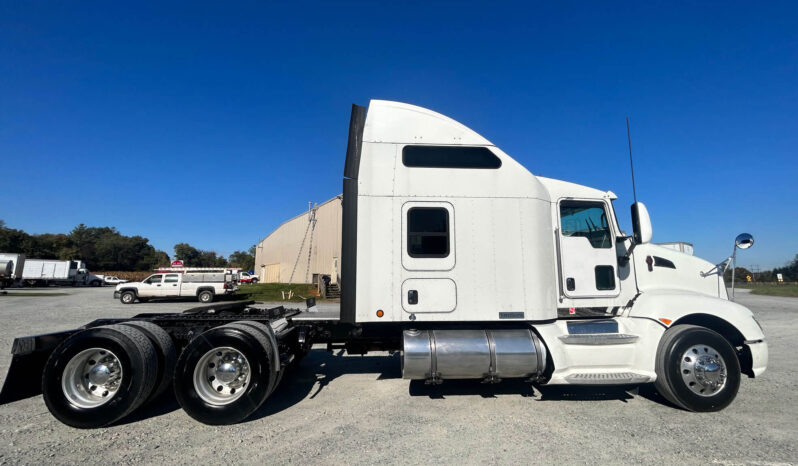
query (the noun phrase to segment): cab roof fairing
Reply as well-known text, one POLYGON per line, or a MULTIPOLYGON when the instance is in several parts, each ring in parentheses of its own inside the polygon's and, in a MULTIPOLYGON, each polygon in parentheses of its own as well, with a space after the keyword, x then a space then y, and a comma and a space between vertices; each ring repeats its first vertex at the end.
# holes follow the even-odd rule
POLYGON ((359 195, 377 195, 423 197, 479 197, 534 198, 549 202, 548 192, 529 170, 479 134, 459 122, 431 110, 404 103, 380 100, 372 100, 369 105, 364 128, 359 184, 359 195), (408 145, 460 145, 488 147, 503 163, 499 169, 411 168, 402 166, 400 149, 394 147, 408 145))
POLYGON ((548 191, 551 199, 555 203, 558 199, 567 198, 600 199, 605 199, 614 200, 618 198, 616 194, 611 191, 604 191, 575 183, 539 176, 537 176, 538 179, 548 191))

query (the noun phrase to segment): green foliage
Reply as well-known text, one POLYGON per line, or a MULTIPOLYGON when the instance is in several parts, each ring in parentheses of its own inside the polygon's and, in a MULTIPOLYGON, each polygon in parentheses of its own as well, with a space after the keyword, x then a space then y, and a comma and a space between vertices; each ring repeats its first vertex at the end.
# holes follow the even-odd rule
MULTIPOLYGON (((249 299, 257 301, 276 302, 283 301, 283 291, 287 296, 289 291, 293 291, 293 296, 290 300, 286 299, 285 301, 296 302, 301 302, 310 297, 316 297, 317 292, 315 287, 311 284, 296 284, 274 283, 259 283, 257 284, 242 284, 234 296, 240 299, 249 299)), ((316 299, 321 300, 318 296, 316 299)))
POLYGON ((236 251, 232 253, 229 257, 229 262, 231 266, 235 267, 239 267, 246 271, 254 269, 255 258, 254 254, 255 248, 254 244, 249 250, 249 252, 240 251, 236 251))
POLYGON ((787 297, 798 297, 798 285, 792 284, 766 284, 762 285, 756 285, 751 287, 751 293, 759 295, 782 296, 787 297))
POLYGON ((206 251, 200 250, 186 243, 179 243, 174 246, 175 258, 182 260, 186 267, 223 267, 228 266, 228 261, 222 256, 218 256, 214 251, 206 251))
POLYGON ((120 234, 114 227, 89 227, 81 223, 68 234, 53 234, 49 233, 32 235, 21 230, 6 228, 4 222, 0 228, 0 252, 19 253, 25 254, 27 258, 73 260, 83 260, 90 270, 116 270, 123 271, 146 270, 169 264, 169 257, 165 252, 157 250, 149 244, 148 239, 140 236, 127 236, 120 234))

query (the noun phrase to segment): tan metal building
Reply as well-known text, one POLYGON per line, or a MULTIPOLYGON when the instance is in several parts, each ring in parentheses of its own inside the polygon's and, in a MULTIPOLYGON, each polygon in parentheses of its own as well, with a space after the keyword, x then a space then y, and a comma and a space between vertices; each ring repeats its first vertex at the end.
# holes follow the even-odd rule
POLYGON ((332 283, 338 283, 340 268, 342 217, 342 196, 339 195, 283 223, 257 245, 255 259, 255 271, 262 283, 314 283, 318 275, 329 275, 332 283))

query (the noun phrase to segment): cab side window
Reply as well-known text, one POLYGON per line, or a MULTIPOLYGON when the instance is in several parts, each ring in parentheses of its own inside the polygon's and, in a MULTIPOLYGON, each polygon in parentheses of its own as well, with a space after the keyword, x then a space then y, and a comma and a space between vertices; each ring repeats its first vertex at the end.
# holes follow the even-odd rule
POLYGON ((146 283, 151 284, 157 284, 161 283, 162 277, 162 275, 152 275, 148 280, 147 278, 146 283))
POLYGON ((177 283, 178 281, 178 275, 176 274, 169 274, 165 276, 163 282, 166 283, 177 283))
POLYGON ((443 258, 449 256, 449 215, 447 209, 436 207, 413 207, 407 211, 407 240, 408 254, 415 258, 443 258))
POLYGON ((600 202, 578 201, 562 201, 560 205, 561 235, 571 237, 586 237, 593 248, 609 248, 613 247, 612 234, 609 225, 604 203, 600 202))

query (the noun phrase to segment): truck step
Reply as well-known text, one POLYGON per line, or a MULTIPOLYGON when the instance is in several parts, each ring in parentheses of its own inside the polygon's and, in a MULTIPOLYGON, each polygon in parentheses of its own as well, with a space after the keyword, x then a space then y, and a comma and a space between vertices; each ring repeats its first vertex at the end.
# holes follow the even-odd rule
POLYGON ((617 373, 579 373, 570 375, 564 378, 571 384, 588 385, 614 385, 635 384, 648 382, 651 380, 649 376, 630 372, 621 372, 617 373))
POLYGON ((638 339, 638 335, 614 333, 600 333, 598 334, 575 334, 563 335, 559 337, 564 344, 575 345, 590 345, 594 346, 603 345, 610 345, 629 344, 633 343, 638 339))

